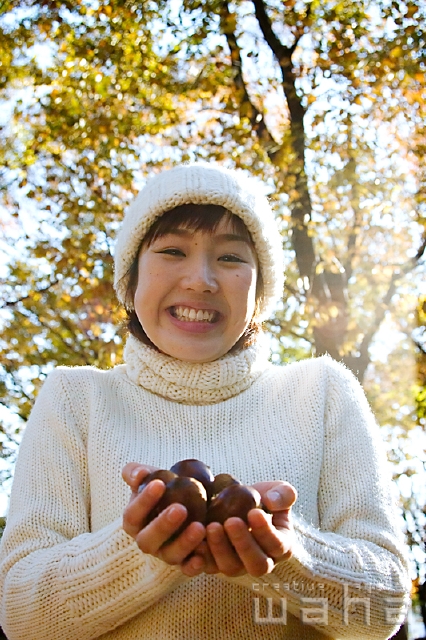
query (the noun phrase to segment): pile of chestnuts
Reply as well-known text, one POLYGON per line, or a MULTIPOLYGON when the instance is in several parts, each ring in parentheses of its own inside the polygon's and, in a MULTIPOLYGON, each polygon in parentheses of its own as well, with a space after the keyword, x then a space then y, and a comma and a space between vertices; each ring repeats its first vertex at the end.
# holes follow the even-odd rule
POLYGON ((214 476, 209 467, 201 461, 194 459, 188 459, 177 462, 168 470, 161 469, 153 472, 145 477, 138 490, 140 493, 153 479, 160 479, 166 486, 165 492, 148 516, 147 524, 173 503, 179 503, 185 506, 188 513, 186 519, 174 536, 179 535, 192 521, 198 521, 205 525, 215 521, 222 524, 229 518, 235 516, 240 518, 247 524, 247 515, 250 510, 256 508, 264 508, 261 502, 261 497, 258 491, 251 487, 243 485, 230 474, 224 473, 214 476))

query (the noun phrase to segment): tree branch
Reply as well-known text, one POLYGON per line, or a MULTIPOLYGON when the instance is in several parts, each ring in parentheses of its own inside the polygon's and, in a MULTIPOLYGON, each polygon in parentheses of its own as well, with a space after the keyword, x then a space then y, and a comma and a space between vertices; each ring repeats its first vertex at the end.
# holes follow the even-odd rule
MULTIPOLYGON (((292 240, 295 251, 297 267, 302 278, 306 277, 312 282, 314 274, 316 259, 312 238, 308 232, 308 223, 311 218, 312 206, 305 169, 306 137, 304 127, 304 116, 306 111, 296 90, 296 77, 292 57, 302 34, 300 28, 294 36, 295 40, 291 47, 284 46, 274 32, 263 1, 259 0, 253 0, 256 17, 265 40, 273 53, 280 67, 282 78, 282 85, 289 111, 290 121, 290 140, 295 159, 290 170, 295 180, 295 191, 297 195, 291 204, 292 230, 292 240)), ((280 169, 282 151, 280 148, 276 153, 270 156, 273 163, 280 169)), ((315 282, 314 296, 319 285, 315 282)), ((286 176, 282 182, 286 184, 286 176)))
POLYGON ((45 287, 30 292, 30 293, 15 300, 5 302, 0 306, 0 310, 1 309, 14 306, 24 301, 33 298, 34 294, 41 293, 47 291, 57 284, 58 284, 59 280, 55 280, 45 287))
MULTIPOLYGON (((28 421, 28 417, 18 411, 15 411, 13 415, 15 415, 21 419, 22 421, 26 422, 28 421)), ((11 435, 5 432, 4 432, 9 440, 15 444, 17 444, 17 441, 13 439, 11 435)), ((10 410, 10 406, 5 403, 6 402, 0 401, 0 405, 4 407, 8 410, 10 410)))
POLYGON ((361 226, 362 216, 359 204, 359 194, 358 183, 356 175, 356 162, 355 157, 351 156, 345 168, 353 178, 351 181, 351 191, 352 195, 351 200, 352 208, 354 215, 352 227, 348 237, 347 246, 346 259, 343 264, 347 280, 349 280, 352 275, 353 269, 353 263, 356 253, 356 244, 359 234, 361 226))
POLYGON ((417 266, 419 262, 424 255, 426 250, 426 236, 422 242, 415 256, 400 267, 396 268, 391 278, 386 292, 381 301, 377 304, 375 313, 369 329, 364 335, 359 348, 359 356, 355 356, 349 355, 344 357, 343 360, 358 376, 361 381, 370 360, 369 353, 369 349, 374 338, 384 318, 386 312, 390 306, 391 300, 396 291, 398 281, 417 266))
POLYGON ((241 97, 239 107, 240 115, 248 117, 252 128, 255 132, 268 153, 270 153, 272 149, 276 149, 277 144, 267 128, 263 115, 258 109, 250 98, 243 76, 242 69, 241 49, 239 47, 233 26, 233 15, 229 9, 229 4, 226 0, 222 5, 220 14, 221 20, 221 28, 226 38, 231 56, 231 64, 234 74, 234 81, 237 91, 241 97))
POLYGON ((303 31, 299 29, 294 35, 295 40, 291 47, 284 46, 274 32, 268 15, 263 0, 253 0, 255 10, 255 14, 261 30, 266 42, 271 49, 280 67, 283 86, 291 116, 291 120, 293 124, 298 123, 303 120, 306 110, 303 106, 297 94, 295 87, 296 76, 294 72, 292 57, 302 35, 303 31))
POLYGON ((290 58, 297 45, 297 40, 292 47, 287 47, 283 45, 274 32, 272 26, 271 22, 267 14, 263 0, 253 0, 253 4, 255 9, 255 14, 264 37, 268 45, 271 49, 280 65, 282 61, 286 63, 290 58))

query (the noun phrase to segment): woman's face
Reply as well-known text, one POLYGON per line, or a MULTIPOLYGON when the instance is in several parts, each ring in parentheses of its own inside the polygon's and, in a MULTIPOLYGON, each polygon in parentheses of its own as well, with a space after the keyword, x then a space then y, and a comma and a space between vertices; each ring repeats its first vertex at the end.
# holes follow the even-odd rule
POLYGON ((242 335, 252 318, 255 307, 257 268, 257 258, 251 243, 236 232, 228 219, 223 218, 214 232, 193 231, 182 228, 172 229, 165 235, 154 240, 151 245, 141 249, 138 265, 138 282, 134 299, 135 311, 146 334, 161 352, 184 361, 197 363, 213 361, 227 353, 242 335))

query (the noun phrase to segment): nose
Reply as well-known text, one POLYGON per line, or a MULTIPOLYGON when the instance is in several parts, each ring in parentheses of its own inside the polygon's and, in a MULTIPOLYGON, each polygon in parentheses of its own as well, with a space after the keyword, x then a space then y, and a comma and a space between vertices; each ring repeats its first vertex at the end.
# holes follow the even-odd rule
POLYGON ((199 293, 216 293, 219 287, 215 270, 213 265, 209 259, 205 257, 200 257, 187 262, 187 268, 181 285, 186 289, 199 293))

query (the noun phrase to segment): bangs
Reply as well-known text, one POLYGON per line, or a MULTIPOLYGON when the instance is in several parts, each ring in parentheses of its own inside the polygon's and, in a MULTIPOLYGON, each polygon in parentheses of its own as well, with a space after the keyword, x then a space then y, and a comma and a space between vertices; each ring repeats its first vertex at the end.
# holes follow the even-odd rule
POLYGON ((142 243, 142 247, 150 246, 156 239, 160 238, 177 229, 183 229, 195 232, 200 231, 208 233, 214 233, 222 220, 229 221, 234 232, 246 239, 254 246, 249 231, 242 220, 222 206, 209 204, 204 205, 200 204, 186 204, 174 208, 164 213, 155 221, 146 234, 142 243))

